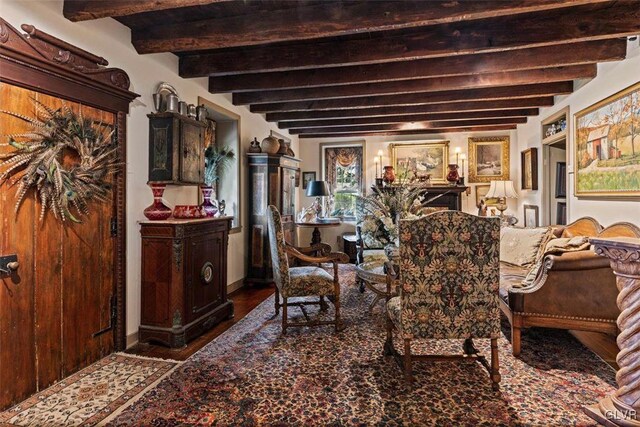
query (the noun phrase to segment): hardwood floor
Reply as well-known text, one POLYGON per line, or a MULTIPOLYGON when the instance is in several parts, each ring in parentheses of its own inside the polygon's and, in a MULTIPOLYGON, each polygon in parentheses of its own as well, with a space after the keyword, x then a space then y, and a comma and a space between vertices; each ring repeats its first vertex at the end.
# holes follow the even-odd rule
MULTIPOLYGON (((273 287, 255 287, 249 288, 245 287, 233 292, 229 297, 234 301, 235 314, 234 318, 221 323, 205 334, 190 342, 186 347, 179 349, 171 349, 163 346, 151 344, 136 344, 125 352, 144 356, 178 360, 185 360, 239 321, 268 297, 272 295, 274 291, 273 287)), ((588 348, 594 352, 607 363, 616 369, 618 369, 615 359, 619 349, 614 338, 605 334, 580 331, 570 331, 572 335, 588 348)))

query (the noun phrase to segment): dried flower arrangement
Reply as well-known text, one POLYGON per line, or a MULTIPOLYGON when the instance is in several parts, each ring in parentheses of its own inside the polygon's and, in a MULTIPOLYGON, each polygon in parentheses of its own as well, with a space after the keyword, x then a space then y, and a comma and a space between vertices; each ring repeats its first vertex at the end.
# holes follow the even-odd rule
POLYGON ((56 218, 63 222, 67 219, 76 222, 81 222, 77 217, 89 214, 89 204, 92 200, 107 201, 111 191, 110 176, 117 172, 121 165, 118 161, 117 144, 112 127, 83 116, 81 112, 77 114, 65 104, 60 109, 53 109, 33 99, 35 113, 41 118, 34 118, 8 111, 0 110, 4 113, 29 123, 32 129, 25 133, 6 135, 8 142, 0 144, 0 146, 10 146, 16 149, 8 153, 0 154, 0 185, 7 183, 11 186, 17 184, 15 209, 17 213, 29 190, 34 189, 40 202, 40 221, 44 218, 47 209, 51 210, 56 218))

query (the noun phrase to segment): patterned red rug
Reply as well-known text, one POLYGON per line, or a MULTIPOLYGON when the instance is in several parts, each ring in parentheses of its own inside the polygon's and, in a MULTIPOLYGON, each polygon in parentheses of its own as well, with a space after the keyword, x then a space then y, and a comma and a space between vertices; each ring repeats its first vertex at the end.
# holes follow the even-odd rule
MULTIPOLYGON (((384 334, 381 304, 371 314, 367 309, 372 293, 361 294, 355 285, 353 266, 347 266, 342 271, 344 317, 348 328, 336 335, 331 327, 291 329, 287 336, 281 336, 280 318, 273 318, 273 297, 267 300, 241 321, 193 356, 131 406, 111 421, 111 425, 125 426, 134 425, 164 426, 181 425, 465 425, 473 426, 492 425, 595 425, 582 411, 582 407, 595 402, 612 391, 615 383, 614 370, 564 331, 532 330, 523 336, 522 356, 518 360, 511 355, 507 331, 500 341, 502 383, 500 393, 492 392, 487 372, 477 363, 419 362, 414 365, 415 389, 409 393, 404 387, 401 372, 393 359, 382 357, 384 334)), ((459 353, 461 341, 428 342, 428 352, 459 353)), ((488 340, 477 340, 477 347, 488 356, 488 340)))

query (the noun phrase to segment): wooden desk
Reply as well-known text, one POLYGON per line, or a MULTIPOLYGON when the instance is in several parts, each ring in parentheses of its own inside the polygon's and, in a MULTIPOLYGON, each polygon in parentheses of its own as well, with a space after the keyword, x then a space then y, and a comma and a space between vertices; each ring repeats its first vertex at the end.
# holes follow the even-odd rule
POLYGON ((320 228, 325 228, 336 227, 342 224, 342 222, 332 222, 328 223, 311 221, 313 222, 295 222, 296 226, 301 227, 313 227, 314 229, 312 235, 311 246, 321 243, 321 235, 320 228))

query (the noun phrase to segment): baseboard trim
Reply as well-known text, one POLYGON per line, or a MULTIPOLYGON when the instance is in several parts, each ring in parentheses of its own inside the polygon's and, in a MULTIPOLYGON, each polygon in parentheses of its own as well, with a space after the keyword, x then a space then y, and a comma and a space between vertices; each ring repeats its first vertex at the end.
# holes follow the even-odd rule
POLYGON ((126 348, 129 348, 133 346, 138 343, 138 332, 135 332, 128 335, 127 334, 126 341, 126 348))
POLYGON ((227 293, 229 294, 245 286, 244 281, 246 280, 243 278, 239 280, 228 285, 227 286, 227 293))

